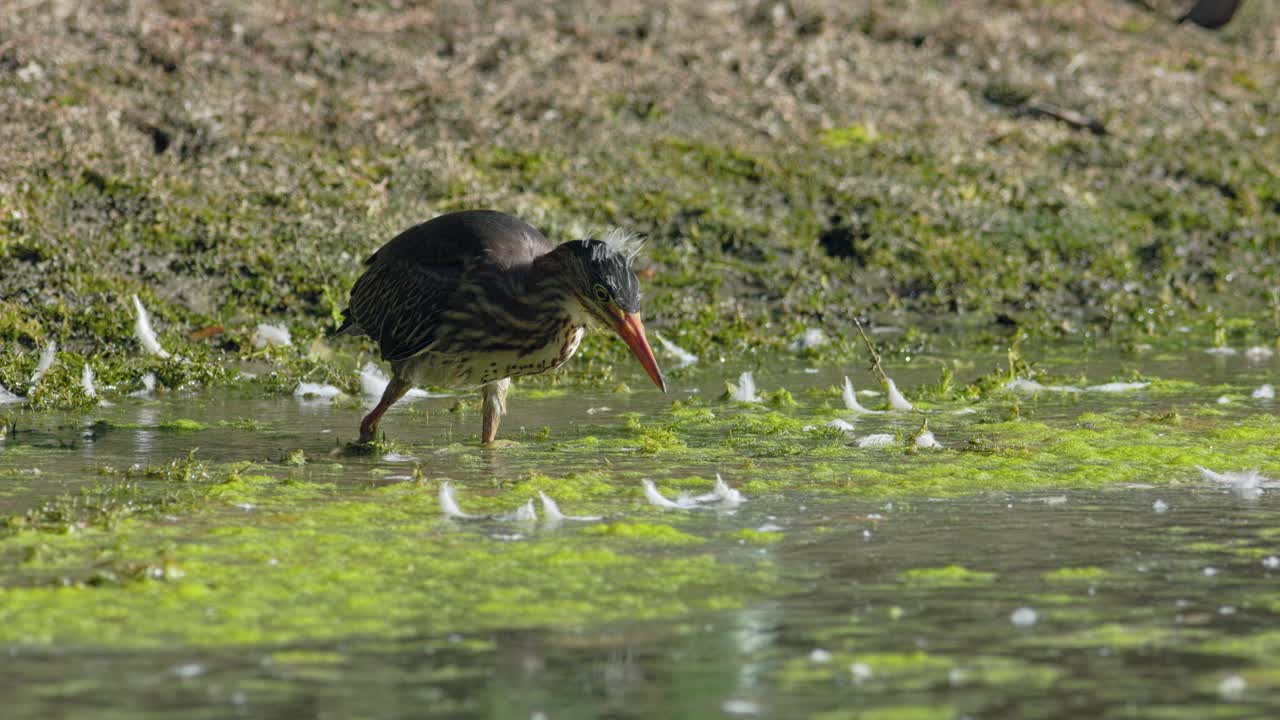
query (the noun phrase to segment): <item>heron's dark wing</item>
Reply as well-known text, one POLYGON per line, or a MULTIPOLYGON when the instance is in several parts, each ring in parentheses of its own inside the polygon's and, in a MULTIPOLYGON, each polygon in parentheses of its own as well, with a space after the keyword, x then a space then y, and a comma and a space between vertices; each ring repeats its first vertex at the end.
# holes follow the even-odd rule
POLYGON ((525 267, 555 246, 538 231, 515 218, 492 211, 469 211, 441 216, 402 232, 367 259, 368 268, 353 287, 346 318, 379 343, 384 360, 401 361, 426 350, 439 338, 447 312, 466 309, 453 307, 459 288, 477 267, 509 269, 525 267))
POLYGON ((504 268, 509 268, 532 264, 534 259, 551 251, 555 245, 535 228, 514 217, 496 211, 476 210, 446 214, 408 229, 387 243, 368 259, 367 264, 371 265, 378 261, 399 261, 430 268, 461 264, 471 260, 487 259, 504 268))

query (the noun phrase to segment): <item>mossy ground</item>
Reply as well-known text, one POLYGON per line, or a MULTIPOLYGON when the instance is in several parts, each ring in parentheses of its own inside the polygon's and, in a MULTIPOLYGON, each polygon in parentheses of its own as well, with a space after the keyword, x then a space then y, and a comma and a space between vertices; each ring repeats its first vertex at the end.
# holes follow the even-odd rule
MULTIPOLYGON (((443 3, 421 12, 381 4, 263 9, 231 2, 185 7, 153 2, 83 6, 69 15, 40 3, 19 8, 0 31, 0 103, 9 108, 0 172, 0 386, 23 389, 39 345, 57 339, 66 352, 32 397, 36 407, 85 405, 76 385, 82 363, 91 361, 103 385, 135 390, 147 370, 166 388, 236 380, 242 359, 258 362, 257 391, 291 391, 300 378, 353 388, 354 357, 334 356, 327 340, 364 256, 400 229, 443 211, 484 205, 520 214, 560 239, 618 223, 650 236, 643 269, 649 325, 703 356, 778 351, 808 326, 822 328, 835 341, 811 354, 829 360, 856 353, 851 317, 908 329, 883 345, 890 356, 948 349, 956 326, 981 339, 1010 334, 1139 343, 1184 324, 1225 342, 1274 343, 1280 304, 1269 283, 1280 227, 1277 114, 1280 78, 1271 50, 1277 11, 1268 3, 1247 3, 1241 19, 1217 34, 1177 25, 1136 3, 914 2, 886 10, 872 3, 607 5, 517 3, 477 14, 468 3, 443 3), (151 310, 163 344, 186 360, 140 360, 129 299, 136 292, 151 310), (1109 132, 1097 135, 1022 110, 1028 101, 1053 103, 1098 118, 1109 132), (282 322, 293 331, 295 350, 255 350, 248 338, 258 321, 282 322)), ((589 341, 571 372, 534 382, 613 384, 621 345, 589 341)), ((344 353, 370 348, 344 340, 344 353)))

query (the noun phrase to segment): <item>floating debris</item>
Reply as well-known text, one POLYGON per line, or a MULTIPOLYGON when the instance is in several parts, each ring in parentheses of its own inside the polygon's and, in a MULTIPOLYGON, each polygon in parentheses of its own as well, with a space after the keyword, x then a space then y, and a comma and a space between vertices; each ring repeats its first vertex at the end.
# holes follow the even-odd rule
POLYGON ((1218 347, 1209 348, 1204 351, 1208 354, 1222 356, 1233 356, 1239 353, 1235 349, 1228 346, 1220 346, 1218 347))
POLYGON ((545 518, 549 522, 571 521, 592 522, 602 520, 602 516, 571 516, 563 514, 558 505, 554 500, 543 492, 539 491, 538 495, 542 504, 545 518))
MULTIPOLYGON (((359 372, 361 391, 363 395, 373 398, 380 398, 390 381, 389 377, 383 373, 379 367, 372 362, 366 362, 359 372)), ((442 394, 434 394, 416 387, 409 389, 403 396, 408 399, 446 396, 442 394)))
POLYGON ((794 339, 788 346, 791 351, 801 351, 816 348, 827 344, 828 339, 823 331, 818 328, 806 328, 801 335, 794 339))
POLYGON ((43 349, 36 368, 31 377, 29 384, 32 387, 38 384, 55 362, 57 349, 57 343, 51 340, 43 349))
POLYGON ((290 330, 284 325, 274 325, 260 322, 256 327, 252 337, 252 342, 255 348, 260 349, 273 346, 287 347, 292 345, 290 330))
POLYGON ((142 376, 141 380, 143 388, 130 394, 131 397, 146 397, 153 394, 157 383, 157 379, 154 373, 147 373, 142 376))
POLYGON ((914 410, 913 405, 900 393, 892 379, 886 377, 887 388, 889 403, 890 407, 894 410, 904 412, 909 412, 914 410))
POLYGON ((459 519, 480 519, 485 516, 466 513, 461 510, 455 498, 453 488, 450 482, 444 481, 440 485, 438 498, 442 513, 449 517, 459 519))
POLYGON ((1247 349, 1244 353, 1246 359, 1253 362, 1260 362, 1271 358, 1274 354, 1273 350, 1264 346, 1254 346, 1247 349))
POLYGON ((95 385, 95 375, 90 365, 86 362, 82 369, 81 386, 85 394, 90 398, 98 399, 98 394, 95 385))
POLYGON ((1225 395, 1217 397, 1216 404, 1221 405, 1226 405, 1231 403, 1232 399, 1225 395))
POLYGON ((731 699, 725 701, 722 705, 722 711, 731 715, 757 715, 761 713, 761 707, 758 703, 742 699, 731 699))
POLYGON ((915 443, 916 447, 927 449, 942 449, 943 447, 936 439, 935 434, 931 431, 926 430, 915 437, 915 443))
POLYGON ((136 311, 135 328, 135 336, 143 347, 148 353, 164 359, 170 358, 170 353, 162 348, 150 321, 149 315, 136 294, 131 297, 136 311))
POLYGON ((694 364, 699 360, 698 356, 687 351, 671 342, 659 333, 654 333, 661 347, 666 353, 676 358, 675 369, 682 368, 694 364))
POLYGON ((411 462, 418 459, 414 456, 404 454, 396 452, 390 452, 382 455, 382 460, 386 462, 398 463, 411 462))
POLYGON ((1270 384, 1263 384, 1252 392, 1252 398, 1270 400, 1275 398, 1275 392, 1274 387, 1270 384))
POLYGON ((863 437, 857 440, 856 445, 860 448, 870 448, 890 446, 896 444, 896 439, 894 435, 885 433, 883 434, 874 434, 863 437))
POLYGON ((809 661, 819 664, 824 664, 830 662, 832 659, 832 653, 822 648, 816 648, 809 654, 809 661))
POLYGON ((642 483, 645 496, 649 503, 656 506, 668 509, 687 509, 694 506, 691 500, 683 504, 669 499, 663 496, 657 489, 653 481, 649 479, 642 479, 642 483))
POLYGON ((711 492, 701 495, 693 497, 692 501, 696 503, 709 503, 716 502, 731 506, 735 506, 744 502, 744 498, 738 490, 729 487, 718 472, 716 475, 716 482, 711 492))
POLYGON ((955 415, 962 415, 977 414, 977 410, 971 407, 965 407, 953 411, 952 414, 955 415))
POLYGON ((341 390, 333 385, 317 383, 300 382, 294 392, 294 396, 305 399, 331 399, 342 394, 341 390))
POLYGON ((1016 392, 1034 393, 1043 391, 1050 392, 1079 393, 1082 389, 1074 387, 1061 385, 1044 385, 1036 381, 1020 378, 1016 378, 1005 385, 1005 389, 1016 392))
POLYGON ((1017 627, 1030 627, 1034 625, 1038 622, 1038 614, 1033 608, 1027 607, 1022 607, 1015 610, 1010 617, 1010 622, 1017 627))
POLYGON ((1154 501, 1152 507, 1153 511, 1157 513, 1163 513, 1168 511, 1169 506, 1164 500, 1158 499, 1154 501))
POLYGON ((756 393, 756 387, 752 372, 746 371, 740 375, 736 385, 731 385, 731 399, 736 402, 757 403, 762 400, 756 393))
POLYGON ((1271 570, 1280 570, 1280 556, 1273 556, 1265 557, 1262 561, 1264 567, 1271 570))
POLYGON ((534 505, 531 499, 513 511, 495 517, 496 520, 508 522, 514 522, 531 523, 537 521, 537 516, 534 505))
POLYGON ((592 407, 587 409, 586 412, 589 415, 595 415, 603 413, 610 412, 612 408, 605 406, 601 406, 597 407, 592 407))
POLYGON ((1149 386, 1150 382, 1114 382, 1104 384, 1089 386, 1084 389, 1089 392, 1118 393, 1140 390, 1149 386))
POLYGON ((716 482, 711 492, 696 496, 681 495, 674 501, 667 498, 660 493, 651 479, 643 479, 642 483, 645 496, 649 503, 667 509, 692 509, 700 506, 735 507, 745 501, 739 491, 729 487, 717 472, 716 482))
POLYGON ((857 398, 850 380, 846 375, 845 375, 842 396, 846 409, 855 412, 865 414, 877 414, 884 411, 878 411, 870 410, 861 405, 857 398))
POLYGON ((854 429, 854 425, 842 419, 834 419, 823 424, 823 427, 834 428, 846 432, 852 432, 854 429))
POLYGON ((27 398, 14 394, 2 386, 0 386, 0 405, 25 403, 27 398))
POLYGON ((1247 682, 1242 676, 1232 674, 1224 678, 1219 682, 1217 690, 1219 695, 1223 698, 1229 700, 1235 700, 1240 698, 1245 692, 1247 688, 1247 682))
POLYGON ((1225 485, 1236 495, 1245 499, 1254 499, 1260 497, 1265 489, 1280 487, 1280 481, 1272 480, 1261 475, 1257 470, 1241 471, 1231 471, 1224 473, 1219 473, 1208 469, 1202 466, 1196 465, 1203 479, 1225 485))

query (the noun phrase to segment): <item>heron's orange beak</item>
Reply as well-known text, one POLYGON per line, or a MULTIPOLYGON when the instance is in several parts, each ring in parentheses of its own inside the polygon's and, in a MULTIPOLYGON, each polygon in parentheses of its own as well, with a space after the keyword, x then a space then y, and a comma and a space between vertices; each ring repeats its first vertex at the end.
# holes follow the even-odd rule
POLYGON ((656 359, 646 336, 643 324, 638 313, 616 312, 614 316, 614 330, 629 347, 637 358, 644 369, 658 387, 665 393, 667 389, 666 383, 658 367, 656 359))

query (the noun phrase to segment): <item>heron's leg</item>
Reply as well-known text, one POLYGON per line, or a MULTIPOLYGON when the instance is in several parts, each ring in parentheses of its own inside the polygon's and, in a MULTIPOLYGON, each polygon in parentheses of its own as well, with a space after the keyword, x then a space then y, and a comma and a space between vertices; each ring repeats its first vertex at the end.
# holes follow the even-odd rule
POLYGON ((511 383, 510 377, 499 380, 482 385, 483 407, 482 443, 486 445, 492 444, 495 440, 502 415, 506 412, 505 406, 507 394, 511 383))
POLYGON ((411 383, 397 376, 392 378, 386 387, 380 401, 363 420, 360 427, 360 443, 365 444, 373 441, 383 414, 411 388, 411 383))

